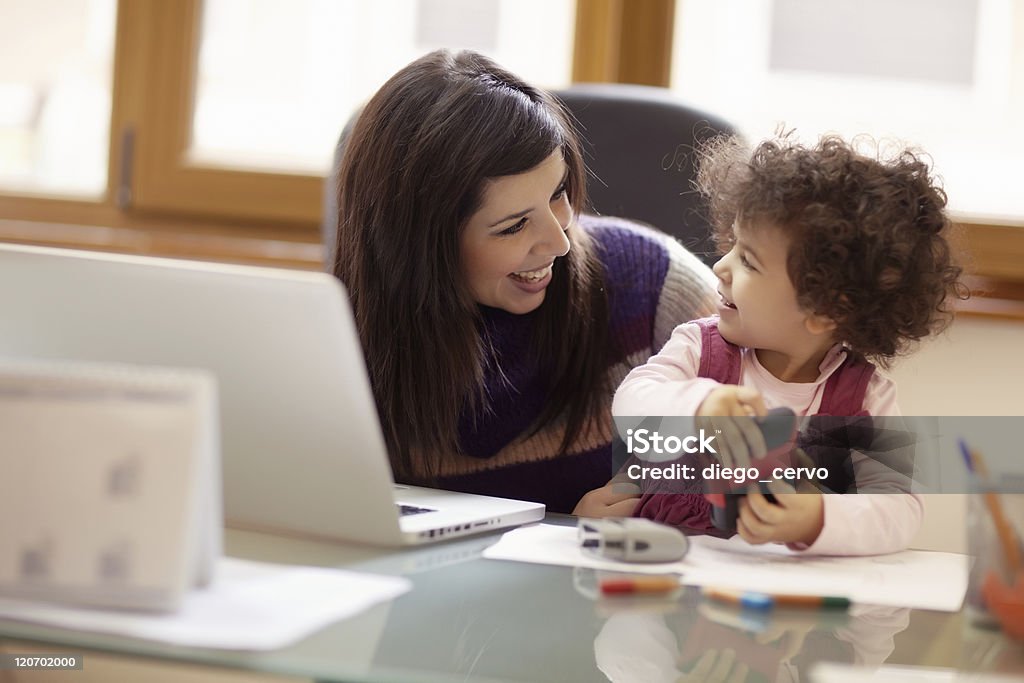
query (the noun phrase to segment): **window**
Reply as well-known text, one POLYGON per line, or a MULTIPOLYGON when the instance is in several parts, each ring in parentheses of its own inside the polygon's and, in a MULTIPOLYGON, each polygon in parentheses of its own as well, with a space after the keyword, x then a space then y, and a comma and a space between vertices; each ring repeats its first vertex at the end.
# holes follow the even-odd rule
MULTIPOLYGON (((320 218, 322 186, 339 132, 352 111, 395 70, 425 52, 440 46, 476 48, 532 81, 557 88, 571 82, 577 0, 173 0, 0 0, 0 39, 6 47, 0 59, 0 219, 135 227, 161 221, 161 231, 175 220, 192 230, 197 222, 254 226, 299 227, 310 237, 320 218), (29 198, 32 194, 63 197, 61 202, 29 198)), ((4 234, 22 240, 27 226, 7 224, 4 234)), ((40 227, 40 236, 55 231, 40 227)))
POLYGON ((432 48, 447 46, 469 47, 484 52, 530 81, 556 88, 570 83, 575 3, 569 0, 378 0, 370 3, 353 0, 208 0, 203 4, 191 142, 188 158, 196 164, 326 175, 335 143, 345 121, 392 73, 432 48))
POLYGON ((677 7, 671 87, 687 99, 734 121, 750 138, 761 139, 782 123, 808 141, 827 131, 848 137, 864 132, 881 141, 905 142, 927 150, 945 184, 953 214, 983 222, 1024 221, 1024 194, 1009 189, 1024 159, 1024 7, 1010 0, 771 0, 688 0, 677 7))
POLYGON ((415 57, 438 46, 459 47, 464 41, 530 77, 556 86, 570 79, 575 7, 574 0, 418 0, 382 0, 372 3, 355 0, 267 0, 257 3, 241 0, 183 0, 147 5, 133 20, 150 39, 151 69, 139 88, 161 85, 141 99, 135 123, 126 122, 127 130, 134 128, 133 204, 140 208, 285 221, 319 222, 323 176, 327 173, 337 136, 353 108, 370 96, 389 75, 415 57))
POLYGON ((0 0, 0 228, 0 239, 315 267, 324 178, 338 130, 355 104, 362 102, 397 67, 437 45, 475 47, 535 83, 555 88, 574 80, 672 85, 684 98, 720 112, 750 131, 768 131, 778 119, 809 134, 847 120, 878 134, 890 132, 931 150, 956 209, 974 217, 970 239, 980 272, 1024 281, 1024 193, 1005 191, 1022 160, 1024 111, 1024 5, 1013 0, 682 0, 378 0, 0 0), (834 50, 845 34, 874 36, 869 51, 834 50), (913 46, 895 73, 870 60, 913 46), (833 30, 825 44, 806 40, 833 30))
POLYGON ((0 187, 1 191, 95 199, 102 196, 107 186, 109 131, 116 0, 0 0, 0 43, 5 47, 0 55, 0 187))

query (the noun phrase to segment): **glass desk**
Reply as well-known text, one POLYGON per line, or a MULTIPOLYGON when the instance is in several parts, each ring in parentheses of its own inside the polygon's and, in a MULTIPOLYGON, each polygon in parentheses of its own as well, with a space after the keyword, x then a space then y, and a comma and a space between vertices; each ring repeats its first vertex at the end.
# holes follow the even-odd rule
MULTIPOLYGON (((27 643, 53 652, 84 653, 87 669, 90 653, 99 652, 332 681, 417 682, 452 681, 528 681, 533 682, 703 680, 716 666, 733 677, 722 680, 771 681, 805 681, 814 662, 932 666, 1024 675, 1024 644, 1009 641, 998 632, 971 627, 964 614, 892 609, 851 610, 850 615, 785 609, 760 618, 704 601, 692 588, 673 598, 595 599, 595 577, 591 571, 481 559, 480 552, 499 537, 496 533, 425 548, 394 551, 341 545, 228 529, 225 550, 231 556, 264 561, 339 567, 410 577, 414 589, 394 601, 328 627, 290 647, 271 652, 253 653, 192 649, 0 620, 0 640, 9 651, 27 643)), ((549 515, 548 522, 574 524, 573 518, 549 515)))

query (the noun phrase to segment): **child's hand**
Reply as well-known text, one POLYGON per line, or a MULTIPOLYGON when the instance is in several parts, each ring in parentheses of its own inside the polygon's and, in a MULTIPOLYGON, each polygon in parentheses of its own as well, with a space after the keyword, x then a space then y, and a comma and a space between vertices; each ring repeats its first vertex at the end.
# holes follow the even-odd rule
POLYGON ((639 501, 640 492, 638 487, 634 484, 613 480, 601 488, 589 491, 580 500, 572 512, 575 516, 596 518, 605 517, 630 517, 639 501))
POLYGON ((715 433, 719 460, 724 467, 749 467, 752 460, 764 455, 767 451, 763 434, 753 418, 766 416, 767 412, 760 392, 752 388, 733 385, 723 385, 711 391, 698 408, 695 423, 697 427, 715 433))
POLYGON ((767 412, 761 393, 752 388, 735 385, 722 385, 712 390, 704 399, 697 411, 697 416, 765 416, 767 412))
POLYGON ((752 488, 740 503, 740 509, 737 522, 737 531, 743 539, 752 544, 762 544, 770 542, 812 544, 822 532, 824 518, 822 494, 809 483, 798 492, 789 483, 777 481, 768 485, 777 502, 772 504, 756 488, 752 488))

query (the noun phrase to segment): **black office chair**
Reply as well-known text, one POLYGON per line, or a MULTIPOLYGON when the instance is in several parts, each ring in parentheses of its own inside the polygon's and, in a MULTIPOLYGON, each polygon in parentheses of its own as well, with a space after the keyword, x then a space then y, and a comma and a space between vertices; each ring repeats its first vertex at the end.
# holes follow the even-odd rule
POLYGON ((696 150, 700 144, 718 135, 736 133, 735 128, 723 119, 686 105, 664 88, 621 84, 578 84, 556 93, 576 118, 584 144, 585 158, 590 175, 588 192, 593 211, 605 215, 620 216, 648 223, 674 237, 710 265, 717 259, 703 199, 694 189, 696 150))
MULTIPOLYGON (((604 215, 620 216, 648 223, 673 236, 710 265, 717 259, 703 200, 694 189, 696 147, 716 135, 736 133, 734 127, 721 118, 685 105, 664 88, 619 84, 579 84, 555 92, 576 119, 584 144, 584 155, 590 175, 588 189, 592 211, 604 215)), ((333 267, 337 221, 337 171, 348 135, 357 115, 353 115, 342 132, 336 150, 331 173, 326 180, 322 228, 327 270, 333 267)))

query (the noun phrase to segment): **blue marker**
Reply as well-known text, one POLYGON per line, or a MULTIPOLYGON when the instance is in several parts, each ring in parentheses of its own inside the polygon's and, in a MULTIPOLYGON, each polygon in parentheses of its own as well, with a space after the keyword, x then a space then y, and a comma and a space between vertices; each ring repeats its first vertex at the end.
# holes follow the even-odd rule
POLYGON ((710 588, 705 588, 702 593, 711 599, 738 605, 745 609, 760 611, 767 611, 777 606, 782 607, 807 607, 821 609, 847 609, 850 605, 850 601, 847 597, 809 595, 773 594, 744 591, 733 591, 710 588))

